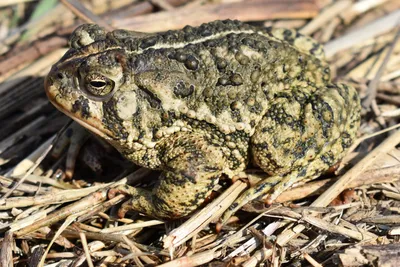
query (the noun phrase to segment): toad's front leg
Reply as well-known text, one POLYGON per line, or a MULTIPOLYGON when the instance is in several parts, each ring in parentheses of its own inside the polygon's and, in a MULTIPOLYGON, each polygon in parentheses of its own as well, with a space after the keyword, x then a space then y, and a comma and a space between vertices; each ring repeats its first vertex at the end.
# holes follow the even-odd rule
POLYGON ((188 215, 199 207, 210 193, 222 173, 225 160, 221 151, 216 147, 212 145, 200 135, 184 133, 169 138, 159 145, 158 149, 163 171, 157 184, 151 191, 149 190, 123 185, 111 190, 109 194, 111 197, 117 193, 122 193, 131 195, 132 199, 124 203, 119 212, 120 217, 124 215, 127 210, 134 210, 158 218, 172 219, 182 217, 188 215))

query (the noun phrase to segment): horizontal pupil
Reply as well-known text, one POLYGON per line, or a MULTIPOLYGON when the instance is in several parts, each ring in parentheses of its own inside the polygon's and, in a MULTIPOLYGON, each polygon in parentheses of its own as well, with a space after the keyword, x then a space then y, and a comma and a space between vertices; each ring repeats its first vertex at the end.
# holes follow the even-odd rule
POLYGON ((91 86, 101 88, 99 87, 103 87, 107 84, 103 81, 91 81, 90 84, 91 86))

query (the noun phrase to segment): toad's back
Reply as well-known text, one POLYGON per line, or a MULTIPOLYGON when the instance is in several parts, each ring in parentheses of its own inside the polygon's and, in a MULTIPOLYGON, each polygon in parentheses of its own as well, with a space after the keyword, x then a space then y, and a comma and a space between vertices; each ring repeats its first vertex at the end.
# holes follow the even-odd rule
POLYGON ((210 123, 226 134, 243 128, 250 134, 268 108, 270 100, 279 94, 291 95, 294 90, 312 92, 330 81, 329 69, 325 62, 320 60, 322 48, 310 39, 290 30, 261 29, 237 22, 228 21, 211 23, 197 28, 186 27, 181 31, 173 31, 141 39, 120 39, 121 32, 113 34, 123 42, 123 46, 128 52, 128 59, 137 85, 141 88, 145 88, 153 103, 160 103, 164 110, 172 110, 177 107, 179 112, 191 118, 210 123))
MULTIPOLYGON (((188 118, 206 122, 213 125, 225 134, 233 133, 238 129, 243 130, 251 136, 255 127, 268 108, 270 101, 278 95, 292 95, 294 91, 306 91, 310 93, 327 83, 330 79, 329 68, 323 60, 322 47, 310 38, 301 35, 295 31, 269 28, 258 28, 236 21, 217 21, 197 27, 187 26, 182 30, 153 35, 138 36, 129 31, 117 30, 107 34, 96 34, 96 42, 74 52, 74 56, 69 55, 70 60, 79 57, 85 58, 97 51, 94 56, 96 62, 100 61, 99 68, 110 63, 109 54, 119 51, 125 66, 125 79, 132 78, 133 85, 137 86, 140 97, 152 107, 159 110, 147 110, 151 115, 151 125, 144 135, 148 136, 163 126, 167 126, 158 115, 167 112, 184 115, 188 118)), ((87 69, 93 69, 96 63, 86 59, 87 69)))

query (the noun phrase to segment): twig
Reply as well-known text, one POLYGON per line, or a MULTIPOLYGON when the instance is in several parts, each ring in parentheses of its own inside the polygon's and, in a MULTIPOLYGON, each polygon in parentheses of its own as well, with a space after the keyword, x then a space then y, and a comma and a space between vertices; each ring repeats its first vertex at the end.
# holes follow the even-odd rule
POLYGON ((83 20, 89 23, 95 23, 103 27, 109 31, 113 29, 112 27, 101 18, 95 15, 78 1, 74 0, 60 0, 61 2, 62 3, 76 15, 83 20))
POLYGON ((312 203, 312 206, 317 207, 322 207, 326 206, 343 191, 347 184, 351 183, 354 180, 373 162, 384 154, 388 152, 400 142, 400 132, 398 129, 394 134, 390 136, 364 158, 345 174, 332 186, 320 196, 317 200, 312 203))
POLYGON ((0 266, 5 266, 3 267, 9 266, 13 266, 13 255, 12 250, 14 241, 12 232, 6 232, 6 233, 2 241, 0 255, 0 266))
POLYGON ((326 222, 326 221, 315 217, 310 215, 303 215, 302 219, 307 222, 316 227, 324 230, 330 232, 342 235, 359 241, 367 240, 372 239, 376 239, 378 236, 368 232, 360 233, 360 231, 354 231, 341 226, 326 222))
POLYGON ((0 203, 2 206, 5 202, 5 199, 9 197, 13 192, 14 190, 18 188, 18 186, 22 184, 25 180, 39 165, 49 152, 53 146, 49 144, 53 142, 56 138, 53 136, 46 142, 42 145, 42 149, 43 148, 47 147, 42 153, 41 155, 29 169, 19 181, 8 191, 0 198, 0 203))
POLYGON ((362 43, 374 37, 389 31, 397 26, 400 15, 400 10, 397 10, 381 18, 376 20, 361 28, 348 33, 330 42, 325 45, 325 49, 326 57, 330 58, 339 51, 349 48, 354 45, 362 43))
POLYGON ((65 207, 62 208, 56 212, 53 213, 45 218, 35 222, 35 223, 20 230, 15 232, 15 236, 22 236, 34 231, 42 227, 47 225, 51 225, 60 220, 64 219, 72 214, 75 214, 79 212, 83 211, 87 212, 98 204, 104 201, 107 197, 107 189, 103 189, 90 195, 65 207))
POLYGON ((303 257, 313 266, 316 267, 324 267, 320 264, 313 258, 307 253, 303 253, 303 257))
POLYGON ((208 251, 202 252, 195 254, 191 256, 187 256, 159 265, 161 267, 175 267, 194 266, 198 266, 204 264, 205 264, 218 257, 223 253, 220 251, 216 251, 210 250, 208 251))
POLYGON ((79 233, 82 244, 82 246, 84 250, 85 255, 87 263, 89 267, 94 267, 91 257, 87 242, 87 240, 84 232, 81 232, 79 233))
POLYGON ((148 221, 129 224, 126 225, 109 228, 104 229, 99 232, 104 233, 111 233, 120 232, 128 230, 138 229, 139 228, 143 228, 156 225, 164 224, 165 222, 157 220, 152 220, 148 221))
POLYGON ((352 5, 352 1, 348 0, 341 0, 343 1, 332 2, 334 3, 330 6, 326 8, 320 13, 311 21, 300 30, 300 32, 306 35, 310 35, 326 24, 328 22, 347 9, 352 5))
POLYGON ((369 84, 367 91, 367 97, 366 99, 362 101, 362 105, 365 109, 369 109, 371 105, 373 100, 375 100, 377 91, 377 87, 380 81, 380 79, 391 56, 394 50, 394 48, 396 44, 400 37, 400 27, 399 27, 396 34, 394 39, 388 51, 385 56, 385 57, 376 74, 372 81, 369 84))
MULTIPOLYGON (((360 179, 356 179, 346 185, 344 189, 354 188, 362 186, 374 184, 379 183, 388 183, 396 181, 400 178, 400 165, 395 165, 395 166, 365 171, 361 176, 364 178, 360 179)), ((288 202, 323 193, 330 186, 336 181, 341 178, 335 179, 328 179, 307 183, 301 186, 296 187, 288 190, 282 193, 274 202, 281 203, 288 202)))

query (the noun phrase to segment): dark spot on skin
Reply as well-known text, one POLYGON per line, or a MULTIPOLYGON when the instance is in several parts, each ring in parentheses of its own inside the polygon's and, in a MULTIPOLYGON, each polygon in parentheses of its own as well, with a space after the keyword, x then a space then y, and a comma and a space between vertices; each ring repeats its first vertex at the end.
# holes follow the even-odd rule
POLYGON ((198 30, 199 30, 200 35, 204 37, 211 36, 213 34, 212 29, 209 28, 207 24, 204 24, 200 26, 198 30))
POLYGON ((152 198, 152 202, 154 206, 155 211, 158 211, 162 214, 154 214, 154 216, 160 215, 161 219, 163 217, 175 218, 173 217, 177 215, 173 213, 171 208, 168 202, 161 198, 156 194, 154 194, 152 198), (166 208, 167 207, 169 208, 166 208))
POLYGON ((257 193, 262 192, 266 189, 270 188, 274 188, 272 187, 278 183, 275 181, 271 182, 263 181, 260 185, 256 186, 254 190, 256 194, 257 193))
POLYGON ((217 68, 221 70, 222 69, 226 68, 227 66, 227 62, 226 60, 222 58, 218 58, 216 62, 217 66, 217 68))
POLYGON ((329 152, 325 153, 325 154, 321 156, 321 160, 328 166, 334 166, 332 165, 336 162, 334 162, 334 157, 332 153, 333 152, 329 152))
POLYGON ((75 113, 79 111, 81 112, 81 114, 82 118, 86 119, 90 117, 90 111, 89 104, 89 100, 85 98, 82 96, 80 96, 78 100, 76 100, 72 106, 72 112, 75 113))
POLYGON ((215 166, 205 165, 204 167, 203 165, 202 171, 206 172, 210 172, 211 173, 216 172, 221 170, 220 168, 215 166))
POLYGON ((157 41, 157 37, 152 37, 142 40, 141 45, 140 43, 140 48, 145 49, 147 48, 155 45, 157 41))
POLYGON ((329 138, 330 131, 332 127, 332 123, 333 117, 334 114, 331 106, 326 102, 321 99, 315 98, 311 100, 312 107, 314 111, 315 116, 318 120, 320 123, 322 127, 323 134, 325 138, 329 138), (327 121, 325 117, 324 119, 324 115, 328 114, 331 119, 330 121, 327 121))
POLYGON ((355 94, 354 93, 352 99, 354 102, 358 102, 359 100, 358 96, 355 94))
POLYGON ((163 33, 160 33, 159 36, 163 38, 160 38, 168 42, 172 42, 177 40, 177 37, 174 31, 170 30, 167 31, 163 33))
POLYGON ((284 36, 284 40, 291 44, 293 44, 295 39, 294 39, 292 35, 292 31, 291 31, 287 29, 285 29, 283 34, 284 36))
POLYGON ((214 40, 208 40, 204 42, 204 45, 207 47, 214 47, 218 45, 218 43, 214 40))
POLYGON ((244 38, 243 40, 242 38, 242 43, 245 45, 252 47, 254 46, 254 40, 249 38, 244 38))
POLYGON ((107 102, 103 102, 103 111, 104 109, 102 122, 106 129, 110 130, 113 134, 115 138, 119 139, 124 140, 126 139, 128 135, 125 130, 122 124, 122 120, 120 119, 116 110, 115 111, 116 104, 115 102, 112 98, 111 100, 107 102))
POLYGON ((190 70, 196 70, 198 69, 199 61, 193 56, 189 55, 185 61, 185 63, 184 63, 186 68, 190 70))
POLYGON ((317 43, 314 43, 312 49, 311 48, 310 52, 312 55, 316 54, 316 52, 320 49, 321 45, 317 43))
MULTIPOLYGON (((262 149, 260 150, 265 150, 267 151, 269 147, 268 143, 266 142, 261 143, 257 144, 257 148, 262 149)), ((266 132, 268 132, 267 130, 266 132)))
POLYGON ((250 106, 249 104, 248 109, 248 110, 253 113, 260 114, 261 114, 262 110, 262 108, 261 104, 257 102, 258 103, 254 103, 254 105, 250 106))
POLYGON ((289 29, 285 29, 283 34, 284 34, 285 37, 290 37, 292 33, 289 29))
POLYGON ((340 94, 342 92, 340 91, 344 91, 345 94, 343 95, 341 94, 341 95, 344 99, 348 99, 349 97, 349 87, 347 85, 343 84, 342 87, 337 86, 338 89, 341 88, 343 88, 343 90, 337 90, 339 91, 340 94))
POLYGON ((140 131, 138 138, 140 140, 141 138, 142 140, 145 135, 145 131, 140 131))
POLYGON ((138 89, 139 95, 140 95, 149 102, 150 106, 153 108, 160 109, 161 107, 161 100, 152 92, 146 88, 142 86, 138 86, 139 90, 138 89))
POLYGON ((187 86, 184 82, 180 81, 174 88, 173 91, 176 96, 182 98, 187 97, 193 94, 195 88, 194 85, 191 85, 187 86))
POLYGON ((352 139, 350 135, 350 134, 346 133, 348 132, 343 132, 341 136, 342 140, 341 144, 343 149, 346 149, 350 147, 352 143, 352 139))
POLYGON ((148 162, 149 160, 150 159, 148 154, 144 154, 142 158, 143 163, 144 162, 148 162))
POLYGON ((194 207, 198 207, 200 204, 204 202, 206 193, 207 193, 211 190, 208 190, 204 192, 199 192, 195 194, 193 199, 190 202, 190 206, 194 207))
POLYGON ((298 177, 305 177, 307 174, 307 170, 308 169, 304 168, 299 172, 298 177))
POLYGON ((187 33, 189 34, 185 34, 184 37, 185 41, 190 42, 194 40, 195 40, 196 36, 195 38, 195 35, 191 34, 187 33))
POLYGON ((311 137, 310 139, 304 142, 301 140, 297 142, 296 146, 292 152, 293 156, 297 159, 305 158, 304 157, 308 149, 314 145, 312 145, 314 141, 311 137))
POLYGON ((170 59, 176 59, 176 53, 177 52, 173 51, 171 52, 166 56, 170 59))

